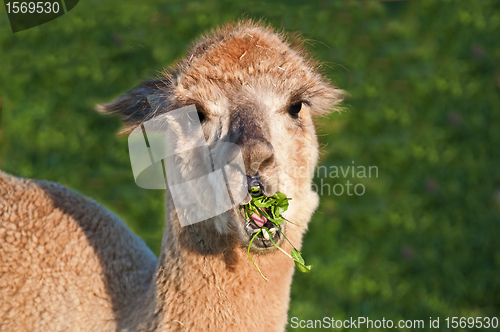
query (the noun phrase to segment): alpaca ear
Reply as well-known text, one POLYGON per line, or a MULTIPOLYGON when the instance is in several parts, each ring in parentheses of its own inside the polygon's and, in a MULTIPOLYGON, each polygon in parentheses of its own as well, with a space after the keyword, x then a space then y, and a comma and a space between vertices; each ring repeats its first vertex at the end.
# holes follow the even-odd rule
POLYGON ((162 109, 164 109, 169 103, 168 82, 164 79, 159 79, 144 82, 108 104, 100 104, 95 107, 100 112, 106 114, 116 114, 123 120, 124 126, 119 133, 126 133, 142 123, 150 119, 162 109))

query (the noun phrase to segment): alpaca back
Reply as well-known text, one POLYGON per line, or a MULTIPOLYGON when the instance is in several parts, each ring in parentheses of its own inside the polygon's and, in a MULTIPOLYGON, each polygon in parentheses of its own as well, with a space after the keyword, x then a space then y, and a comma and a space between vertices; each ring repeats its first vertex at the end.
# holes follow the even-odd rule
POLYGON ((0 331, 114 331, 118 321, 131 310, 138 298, 147 290, 156 266, 156 258, 141 240, 131 232, 121 220, 101 205, 63 186, 54 183, 15 178, 0 171, 0 331))

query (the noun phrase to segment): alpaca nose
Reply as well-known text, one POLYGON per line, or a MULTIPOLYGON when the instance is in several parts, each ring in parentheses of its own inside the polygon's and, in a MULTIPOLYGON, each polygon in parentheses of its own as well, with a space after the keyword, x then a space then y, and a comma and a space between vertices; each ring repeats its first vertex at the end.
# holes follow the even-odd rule
POLYGON ((243 157, 245 164, 247 175, 254 176, 258 173, 263 171, 266 167, 273 166, 275 162, 273 145, 272 147, 271 143, 264 139, 253 139, 246 142, 243 147, 241 147, 243 157))

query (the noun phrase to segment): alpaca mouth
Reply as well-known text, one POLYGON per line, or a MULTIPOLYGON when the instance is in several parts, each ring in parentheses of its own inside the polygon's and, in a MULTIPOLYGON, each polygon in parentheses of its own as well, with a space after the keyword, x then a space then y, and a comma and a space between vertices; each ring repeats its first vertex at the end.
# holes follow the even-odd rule
POLYGON ((254 214, 250 219, 246 218, 243 214, 243 219, 245 220, 244 227, 246 238, 246 246, 252 241, 251 250, 260 253, 265 253, 273 251, 276 249, 273 242, 277 245, 280 246, 284 239, 283 233, 284 229, 283 225, 277 225, 269 220, 265 217, 254 214))
POLYGON ((264 197, 263 183, 256 177, 251 177, 247 176, 248 194, 247 198, 244 203, 240 204, 239 209, 240 215, 243 219, 240 230, 240 239, 243 245, 250 248, 251 251, 258 253, 266 253, 276 250, 276 246, 281 246, 285 236, 284 233, 285 229, 284 224, 279 224, 268 219, 268 217, 273 215, 269 209, 262 206, 260 211, 252 210, 245 212, 245 207, 253 198, 264 197))

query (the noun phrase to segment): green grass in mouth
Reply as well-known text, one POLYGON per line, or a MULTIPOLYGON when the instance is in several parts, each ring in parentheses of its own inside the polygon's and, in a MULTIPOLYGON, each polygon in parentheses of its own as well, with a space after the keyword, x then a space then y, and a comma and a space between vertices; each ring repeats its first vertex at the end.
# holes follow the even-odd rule
MULTIPOLYGON (((239 212, 243 212, 247 220, 254 223, 254 225, 258 227, 258 231, 253 235, 247 250, 247 255, 251 262, 254 264, 264 280, 268 281, 257 265, 250 256, 250 249, 252 244, 256 237, 260 237, 270 240, 275 247, 286 255, 295 262, 295 266, 302 272, 309 272, 313 266, 307 265, 301 255, 300 251, 297 250, 280 229, 279 226, 286 221, 291 222, 281 215, 288 209, 291 198, 287 198, 286 195, 280 192, 276 192, 273 196, 269 197, 263 195, 259 196, 253 196, 251 201, 247 204, 243 206, 239 212), (276 226, 277 231, 293 246, 290 255, 274 242, 272 238, 273 235, 266 226, 259 227, 251 217, 255 213, 262 217, 264 217, 276 226)), ((256 187, 252 187, 250 191, 254 193, 260 190, 256 187)))

